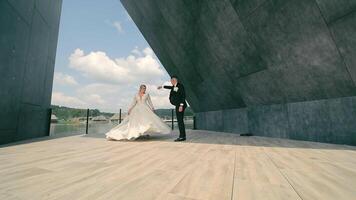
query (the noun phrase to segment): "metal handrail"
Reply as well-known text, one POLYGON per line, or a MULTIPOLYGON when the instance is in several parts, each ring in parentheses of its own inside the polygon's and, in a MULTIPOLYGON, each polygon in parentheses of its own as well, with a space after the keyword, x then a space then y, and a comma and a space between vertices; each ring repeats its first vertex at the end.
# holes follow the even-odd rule
MULTIPOLYGON (((86 121, 84 121, 85 125, 85 135, 89 134, 89 125, 91 122, 91 118, 90 114, 92 113, 90 109, 88 108, 84 110, 86 110, 86 116, 82 117, 80 117, 86 121)), ((171 119, 169 120, 165 120, 166 123, 171 123, 171 129, 172 131, 175 130, 175 123, 177 123, 175 115, 175 109, 171 109, 171 119)), ((48 131, 47 135, 50 136, 51 134, 51 121, 52 123, 51 117, 53 113, 53 109, 51 108, 49 109, 48 110, 48 131)), ((196 116, 193 116, 191 117, 184 118, 184 120, 189 120, 191 124, 191 119, 193 122, 193 130, 197 129, 196 116)), ((122 109, 119 109, 119 118, 117 119, 118 118, 114 119, 119 121, 118 122, 119 124, 122 123, 123 119, 122 120, 123 114, 123 113, 122 109)))

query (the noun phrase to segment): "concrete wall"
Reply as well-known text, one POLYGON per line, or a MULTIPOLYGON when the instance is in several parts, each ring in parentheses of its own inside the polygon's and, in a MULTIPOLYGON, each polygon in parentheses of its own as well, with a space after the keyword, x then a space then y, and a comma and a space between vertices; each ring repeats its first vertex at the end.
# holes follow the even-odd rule
POLYGON ((196 125, 198 129, 238 133, 253 133, 254 135, 302 140, 325 142, 354 145, 356 144, 356 97, 341 98, 281 104, 256 106, 251 106, 245 109, 234 109, 218 111, 201 112, 196 114, 197 118, 196 125))
POLYGON ((197 126, 201 129, 236 132, 250 132, 256 135, 338 143, 356 144, 355 133, 356 115, 355 111, 356 81, 356 0, 241 0, 174 0, 170 1, 150 0, 120 0, 169 73, 178 75, 187 88, 188 101, 197 114, 197 126))
POLYGON ((47 135, 48 123, 48 110, 50 106, 56 49, 62 0, 0 0, 0 88, 0 144, 36 137, 47 135))

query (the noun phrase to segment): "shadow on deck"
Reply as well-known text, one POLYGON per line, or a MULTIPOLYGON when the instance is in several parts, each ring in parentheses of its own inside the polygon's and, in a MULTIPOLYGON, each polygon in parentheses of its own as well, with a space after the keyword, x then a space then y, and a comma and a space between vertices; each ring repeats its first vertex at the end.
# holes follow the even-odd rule
MULTIPOLYGON (((279 138, 275 138, 255 136, 239 136, 239 134, 228 133, 208 131, 202 130, 187 130, 187 141, 182 143, 193 143, 210 144, 231 145, 248 146, 273 147, 296 148, 319 149, 327 149, 352 150, 356 151, 356 147, 347 145, 332 144, 326 143, 312 142, 306 141, 292 140, 279 138)), ((151 133, 149 138, 143 137, 137 139, 133 141, 110 141, 113 142, 150 142, 155 141, 172 142, 179 135, 177 131, 175 131, 171 134, 167 135, 163 135, 151 133)), ((95 138, 100 138, 105 139, 105 134, 89 134, 87 135, 82 135, 82 137, 95 138)))
MULTIPOLYGON (((356 151, 356 147, 354 146, 335 144, 323 143, 306 141, 294 140, 278 138, 262 137, 258 136, 241 136, 238 134, 221 132, 217 132, 202 130, 187 130, 187 139, 184 143, 193 143, 210 144, 231 145, 265 147, 272 147, 295 148, 318 149, 350 150, 356 151)), ((79 136, 85 138, 94 138, 106 140, 104 133, 97 133, 97 134, 65 135, 54 136, 37 138, 3 145, 0 145, 0 148, 10 146, 30 143, 56 139, 60 138, 67 137, 79 136)), ((135 140, 131 141, 109 141, 112 142, 155 142, 153 141, 172 142, 179 135, 177 131, 173 131, 173 133, 166 135, 151 133, 149 138, 145 137, 141 137, 135 140)))

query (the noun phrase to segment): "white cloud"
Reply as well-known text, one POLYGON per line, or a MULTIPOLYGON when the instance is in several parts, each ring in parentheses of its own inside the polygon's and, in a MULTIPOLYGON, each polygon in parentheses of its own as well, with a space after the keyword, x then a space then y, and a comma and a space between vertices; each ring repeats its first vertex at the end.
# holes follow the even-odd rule
POLYGON ((108 57, 105 52, 97 51, 99 52, 92 52, 86 55, 85 55, 83 50, 77 49, 70 55, 69 59, 70 63, 70 67, 78 71, 82 72, 85 76, 93 78, 95 80, 106 82, 117 83, 122 83, 127 81, 128 73, 128 69, 118 66, 116 62, 108 57))
POLYGON ((91 101, 100 105, 101 103, 101 105, 106 103, 106 99, 105 101, 100 95, 96 94, 89 94, 88 97, 91 101))
POLYGON ((147 91, 151 96, 155 108, 173 108, 169 101, 169 90, 157 90, 157 86, 163 83, 170 85, 170 82, 165 82, 169 77, 160 64, 153 51, 148 47, 141 50, 136 47, 126 58, 110 58, 105 52, 99 51, 87 53, 80 49, 76 49, 69 57, 70 67, 78 72, 86 80, 81 83, 89 83, 85 85, 78 85, 70 92, 74 95, 67 95, 65 93, 54 92, 52 103, 58 105, 62 105, 71 107, 90 108, 95 108, 103 111, 114 112, 118 112, 120 108, 125 112, 131 103, 134 96, 137 92, 140 84, 147 84, 147 91))
POLYGON ((76 94, 78 96, 84 101, 85 101, 90 108, 96 108, 101 110, 113 112, 117 112, 119 109, 123 107, 122 103, 119 99, 123 97, 125 91, 121 91, 121 90, 117 85, 107 84, 98 83, 94 83, 82 87, 77 89, 76 94))
POLYGON ((108 96, 108 95, 117 93, 119 90, 119 86, 110 84, 98 83, 93 83, 88 85, 87 85, 77 90, 78 93, 81 94, 89 94, 100 93, 101 95, 108 96))
POLYGON ((154 56, 154 53, 152 49, 148 47, 146 47, 143 51, 144 54, 147 55, 154 56))
POLYGON ((65 106, 69 107, 82 108, 86 108, 88 104, 78 98, 76 97, 68 96, 60 92, 53 92, 52 95, 52 104, 57 105, 65 106))
POLYGON ((124 33, 124 30, 122 26, 121 22, 117 21, 114 21, 112 24, 112 25, 118 32, 119 33, 124 33))
POLYGON ((118 65, 124 68, 129 70, 129 75, 133 80, 152 81, 158 77, 165 75, 165 73, 160 66, 159 62, 156 58, 151 48, 146 48, 141 52, 142 56, 137 56, 131 55, 126 58, 120 58, 115 60, 118 65))
POLYGON ((151 82, 155 83, 162 82, 161 78, 166 74, 163 70, 158 60, 151 49, 148 47, 141 51, 137 49, 132 50, 137 53, 134 55, 130 55, 125 58, 118 58, 114 59, 109 57, 106 53, 101 51, 87 53, 86 55, 82 49, 77 49, 70 55, 69 59, 70 63, 70 67, 74 69, 83 73, 83 75, 92 79, 95 81, 103 82, 113 84, 138 84, 142 82, 151 82))
POLYGON ((105 20, 104 23, 109 26, 113 28, 120 34, 125 33, 122 23, 119 21, 117 21, 105 20))
POLYGON ((140 52, 137 46, 130 52, 133 54, 137 56, 142 56, 141 50, 140 52))
POLYGON ((65 85, 74 86, 79 84, 77 82, 72 76, 58 72, 55 72, 54 75, 54 84, 65 85))

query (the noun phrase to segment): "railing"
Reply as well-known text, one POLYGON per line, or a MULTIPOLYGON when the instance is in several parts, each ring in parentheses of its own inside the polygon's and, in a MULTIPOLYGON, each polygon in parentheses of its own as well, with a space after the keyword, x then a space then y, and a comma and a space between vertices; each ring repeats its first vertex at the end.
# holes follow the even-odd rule
POLYGON ((52 113, 52 109, 51 107, 48 111, 48 115, 47 118, 48 122, 47 129, 47 136, 50 136, 51 126, 51 122, 52 118, 51 120, 52 113))
MULTIPOLYGON (((123 121, 123 116, 122 109, 119 109, 119 114, 118 118, 112 119, 106 119, 101 121, 101 119, 93 120, 94 116, 97 117, 97 115, 91 116, 91 109, 86 109, 81 111, 84 116, 82 114, 80 117, 74 118, 75 120, 67 123, 62 121, 61 123, 52 123, 51 115, 54 114, 52 109, 49 109, 48 114, 48 135, 62 135, 60 134, 66 135, 89 134, 96 134, 100 133, 100 134, 104 133, 108 131, 119 124, 123 121)), ((191 117, 189 116, 184 118, 186 126, 186 129, 196 129, 196 123, 195 116, 191 117)), ((177 123, 175 116, 175 110, 171 108, 171 117, 166 118, 165 122, 170 125, 172 130, 174 130, 177 123)))
MULTIPOLYGON (((86 124, 86 134, 88 134, 89 130, 89 123, 90 109, 87 109, 87 113, 86 124)), ((118 123, 121 124, 122 120, 122 109, 119 109, 119 116, 118 123)))
POLYGON ((121 123, 122 119, 121 120, 122 116, 122 110, 120 108, 119 115, 119 125, 121 123))
POLYGON ((173 131, 174 129, 174 109, 172 109, 171 112, 171 124, 172 122, 171 127, 173 131))
POLYGON ((193 119, 193 130, 194 130, 198 129, 196 127, 196 116, 194 114, 193 119))

